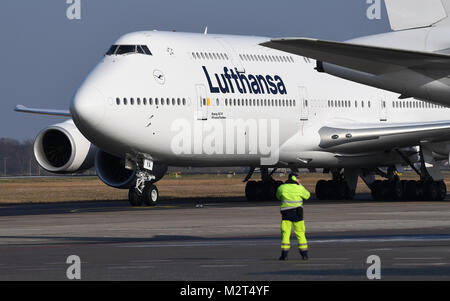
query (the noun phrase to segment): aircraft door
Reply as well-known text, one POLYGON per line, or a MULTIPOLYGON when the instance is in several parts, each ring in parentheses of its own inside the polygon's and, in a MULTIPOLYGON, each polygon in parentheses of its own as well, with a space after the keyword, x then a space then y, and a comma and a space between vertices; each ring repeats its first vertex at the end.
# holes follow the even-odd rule
POLYGON ((384 121, 383 122, 387 121, 387 104, 386 95, 384 91, 383 90, 379 90, 379 102, 378 107, 379 105, 379 111, 380 121, 384 121))
POLYGON ((197 119, 200 120, 207 120, 208 118, 208 107, 210 104, 210 100, 207 95, 206 89, 204 85, 198 84, 200 85, 196 85, 197 99, 196 97, 197 109, 197 119))
POLYGON ((308 108, 310 104, 309 104, 307 91, 306 87, 299 87, 299 103, 301 112, 300 113, 300 120, 304 121, 308 120, 309 116, 309 108, 308 108))

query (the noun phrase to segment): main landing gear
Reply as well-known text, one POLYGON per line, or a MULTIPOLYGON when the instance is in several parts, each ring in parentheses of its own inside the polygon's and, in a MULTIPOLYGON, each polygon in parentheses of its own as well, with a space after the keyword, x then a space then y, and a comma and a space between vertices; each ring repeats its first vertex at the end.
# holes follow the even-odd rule
POLYGON ((151 181, 156 178, 147 171, 138 171, 136 176, 137 176, 136 182, 135 186, 130 188, 128 196, 129 197, 129 201, 132 206, 140 206, 144 205, 151 206, 155 206, 159 199, 159 193, 157 188, 151 181))
POLYGON ((447 191, 444 181, 434 181, 430 179, 416 181, 412 180, 401 180, 397 177, 393 180, 383 180, 385 181, 378 180, 374 181, 371 187, 373 200, 406 200, 415 201, 419 200, 434 201, 441 201, 445 199, 447 191))
POLYGON ((315 191, 316 193, 316 197, 320 200, 328 200, 332 199, 339 200, 353 200, 355 193, 355 189, 352 189, 344 177, 344 175, 340 170, 336 170, 332 172, 333 178, 332 180, 320 180, 317 182, 315 191))
POLYGON ((276 169, 273 169, 270 175, 267 168, 261 168, 261 181, 249 181, 255 169, 256 168, 252 168, 247 176, 244 180, 244 182, 247 182, 245 189, 245 193, 247 200, 252 201, 276 201, 276 192, 278 188, 284 182, 273 180, 272 175, 276 169))
MULTIPOLYGON (((415 201, 419 200, 430 201, 441 201, 445 199, 447 193, 447 189, 442 174, 438 165, 435 161, 430 151, 425 147, 420 144, 418 153, 420 161, 420 169, 416 168, 414 165, 404 153, 399 150, 396 151, 403 159, 419 176, 420 180, 416 181, 412 180, 400 180, 393 167, 389 168, 387 173, 384 177, 388 179, 384 181, 377 180, 373 182, 371 186, 372 194, 374 200, 381 200, 385 199, 398 200, 410 200, 415 201)), ((382 176, 384 175, 379 172, 382 176)))

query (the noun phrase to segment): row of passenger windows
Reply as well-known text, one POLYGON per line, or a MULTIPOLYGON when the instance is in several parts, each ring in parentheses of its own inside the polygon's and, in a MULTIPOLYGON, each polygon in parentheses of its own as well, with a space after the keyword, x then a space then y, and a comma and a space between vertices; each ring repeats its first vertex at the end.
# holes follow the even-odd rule
POLYGON ((219 60, 229 60, 227 54, 223 53, 218 53, 200 52, 192 52, 192 56, 194 59, 219 60))
POLYGON ((288 56, 267 55, 262 55, 244 54, 240 54, 239 56, 241 60, 246 61, 268 62, 277 62, 294 63, 294 59, 292 57, 288 56))
MULTIPOLYGON (((418 101, 394 101, 392 104, 394 108, 446 108, 442 106, 430 103, 418 101)), ((352 101, 344 100, 328 100, 328 107, 334 107, 349 108, 353 107, 358 108, 359 105, 363 109, 365 106, 365 101, 354 101, 354 107, 352 101)), ((386 101, 382 101, 381 106, 386 109, 386 101)), ((367 101, 367 107, 370 108, 371 106, 371 101, 367 101)))
MULTIPOLYGON (((352 106, 352 101, 346 100, 329 100, 328 103, 328 107, 334 107, 351 108, 352 106)), ((363 108, 365 107, 365 101, 360 101, 360 105, 362 109, 363 108)), ((358 108, 358 101, 354 101, 354 107, 357 108, 358 108)), ((371 106, 371 101, 367 101, 367 107, 370 108, 371 106)))
MULTIPOLYGON (((221 100, 216 98, 216 105, 218 106, 222 105, 229 106, 248 106, 259 107, 263 106, 278 107, 291 107, 296 105, 296 101, 291 99, 230 99, 226 98, 221 100)), ((203 98, 203 105, 206 105, 206 100, 207 99, 203 98)))
POLYGON ((393 107, 396 108, 446 108, 446 107, 439 105, 431 103, 419 101, 394 101, 393 103, 393 107))
POLYGON ((116 98, 116 104, 119 105, 171 105, 175 106, 176 105, 180 106, 181 105, 185 106, 187 103, 186 98, 141 98, 116 98))

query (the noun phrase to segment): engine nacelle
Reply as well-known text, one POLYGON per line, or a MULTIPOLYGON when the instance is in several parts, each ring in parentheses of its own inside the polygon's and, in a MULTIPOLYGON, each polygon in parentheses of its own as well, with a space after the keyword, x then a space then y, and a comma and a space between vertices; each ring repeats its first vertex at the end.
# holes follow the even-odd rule
POLYGON ((72 120, 50 126, 42 130, 37 136, 34 143, 34 154, 37 161, 41 167, 49 172, 63 174, 83 171, 93 167, 94 163, 95 155, 97 148, 88 141, 81 133, 74 124, 72 120))
MULTIPOLYGON (((107 185, 115 188, 126 189, 131 187, 135 185, 136 179, 136 169, 130 170, 125 168, 125 158, 118 157, 110 154, 102 150, 98 150, 95 159, 95 165, 98 177, 107 185)), ((156 177, 152 182, 157 182, 164 176, 167 171, 167 165, 155 162, 153 166, 152 174, 156 177)))
POLYGON ((130 187, 135 184, 136 176, 136 169, 130 170, 125 168, 125 159, 110 154, 104 151, 99 150, 95 157, 95 164, 97 175, 103 182, 109 186, 116 188, 125 189, 130 187))

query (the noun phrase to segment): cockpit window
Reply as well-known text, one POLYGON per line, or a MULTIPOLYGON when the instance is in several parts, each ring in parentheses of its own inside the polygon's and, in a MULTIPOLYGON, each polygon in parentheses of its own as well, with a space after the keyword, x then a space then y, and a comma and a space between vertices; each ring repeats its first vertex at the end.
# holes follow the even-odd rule
POLYGON ((151 51, 149 49, 146 45, 112 45, 106 54, 107 55, 120 55, 131 54, 135 53, 147 55, 152 55, 151 51))
POLYGON ((106 55, 111 55, 115 54, 115 52, 118 46, 116 45, 112 45, 108 51, 107 51, 106 55))

